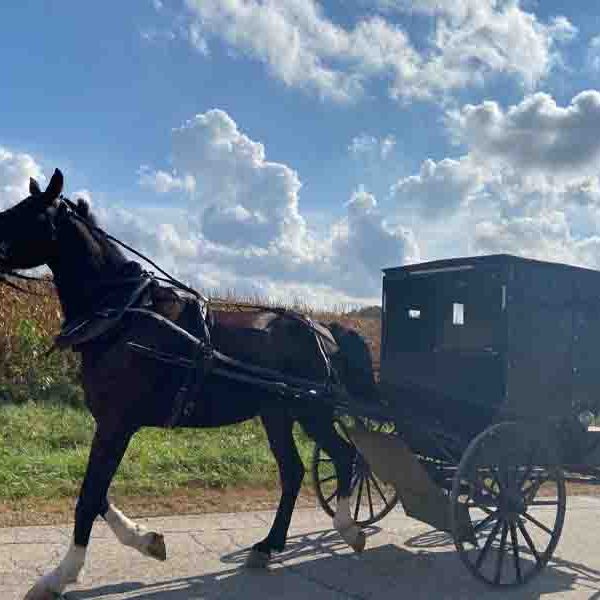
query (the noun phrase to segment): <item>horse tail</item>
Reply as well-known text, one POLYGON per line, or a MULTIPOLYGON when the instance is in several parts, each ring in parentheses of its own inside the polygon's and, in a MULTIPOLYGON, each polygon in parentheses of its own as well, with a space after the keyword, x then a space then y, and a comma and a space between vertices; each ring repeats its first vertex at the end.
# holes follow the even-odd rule
POLYGON ((344 326, 337 322, 331 322, 327 326, 339 348, 341 361, 335 361, 342 364, 340 376, 345 386, 351 394, 362 400, 373 401, 377 400, 377 388, 375 380, 372 357, 368 344, 362 336, 355 330, 344 326))

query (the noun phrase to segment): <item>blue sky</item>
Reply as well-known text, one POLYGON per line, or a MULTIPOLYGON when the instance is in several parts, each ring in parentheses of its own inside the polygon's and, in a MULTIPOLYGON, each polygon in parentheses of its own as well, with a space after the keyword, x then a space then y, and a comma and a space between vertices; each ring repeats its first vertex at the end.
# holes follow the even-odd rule
POLYGON ((301 299, 313 304, 374 301, 380 296, 380 268, 421 260, 501 251, 598 267, 600 200, 599 168, 600 148, 600 9, 590 2, 477 0, 263 0, 140 0, 122 3, 40 2, 6 3, 0 20, 1 78, 0 109, 0 206, 9 205, 25 193, 28 176, 47 177, 56 165, 64 171, 69 193, 87 195, 107 228, 145 250, 182 277, 209 292, 217 290, 301 299))

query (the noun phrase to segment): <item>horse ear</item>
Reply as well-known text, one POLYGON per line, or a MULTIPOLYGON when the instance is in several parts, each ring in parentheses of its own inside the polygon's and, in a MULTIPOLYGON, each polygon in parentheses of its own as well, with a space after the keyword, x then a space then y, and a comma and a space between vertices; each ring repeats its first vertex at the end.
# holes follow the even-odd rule
POLYGON ((61 193, 63 188, 64 180, 62 173, 59 169, 55 169, 54 174, 53 174, 48 186, 45 191, 44 194, 46 202, 50 205, 58 198, 61 193))
POLYGON ((29 192, 31 196, 34 196, 41 195, 42 191, 37 182, 34 178, 30 178, 29 187, 29 192))

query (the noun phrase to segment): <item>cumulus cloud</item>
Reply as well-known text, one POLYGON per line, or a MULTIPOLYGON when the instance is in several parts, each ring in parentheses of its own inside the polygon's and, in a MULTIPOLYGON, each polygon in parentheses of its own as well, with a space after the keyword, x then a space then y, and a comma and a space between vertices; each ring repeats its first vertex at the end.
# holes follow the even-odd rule
POLYGON ((583 207, 595 207, 600 208, 600 179, 597 175, 590 177, 585 177, 581 179, 575 179, 567 183, 565 187, 565 194, 571 202, 575 205, 583 207))
POLYGON ((600 231, 600 182, 597 176, 577 176, 556 178, 549 173, 532 173, 501 164, 479 163, 474 155, 466 155, 458 159, 447 159, 437 162, 425 160, 419 174, 402 179, 391 188, 395 211, 415 232, 423 256, 429 259, 460 255, 496 253, 501 252, 592 267, 600 267, 600 255, 591 251, 599 245, 592 243, 600 231))
POLYGON ((480 160, 499 161, 521 171, 536 171, 570 175, 593 174, 598 168, 597 162, 600 155, 600 137, 597 133, 600 127, 600 91, 589 90, 577 94, 566 107, 559 106, 549 94, 537 93, 527 97, 518 104, 504 110, 496 101, 487 101, 477 105, 467 105, 450 116, 454 133, 480 160))
POLYGON ((417 260, 419 256, 418 246, 411 231, 405 228, 390 225, 378 210, 375 197, 361 187, 353 193, 347 205, 347 216, 334 226, 331 240, 332 252, 331 265, 338 273, 338 280, 344 281, 347 288, 358 291, 365 282, 373 282, 383 268, 417 260))
POLYGON ((25 153, 14 152, 0 146, 0 209, 10 206, 23 199, 29 195, 28 187, 30 177, 35 178, 41 185, 45 180, 40 164, 29 154, 25 153))
POLYGON ((347 278, 349 282, 373 281, 373 275, 385 267, 398 266, 406 261, 411 262, 419 258, 419 250, 412 232, 402 227, 394 227, 388 224, 384 216, 378 211, 376 198, 361 187, 352 194, 347 206, 348 215, 333 228, 332 245, 332 265, 340 274, 340 278, 347 278))
POLYGON ((250 245, 266 248, 270 245, 289 248, 297 252, 305 253, 305 221, 299 211, 298 196, 301 184, 297 173, 286 165, 266 160, 264 145, 250 139, 238 129, 237 125, 228 114, 220 110, 212 110, 196 116, 173 131, 173 161, 178 170, 198 182, 195 200, 197 209, 201 212, 203 220, 203 234, 214 243, 239 246, 250 245))
POLYGON ((587 56, 587 60, 588 66, 592 71, 596 72, 600 72, 600 35, 591 39, 588 50, 587 56))
POLYGON ((425 218, 439 218, 454 212, 460 208, 466 206, 470 200, 482 191, 486 176, 483 168, 475 163, 468 155, 457 160, 447 158, 438 162, 428 159, 423 162, 418 174, 402 178, 391 187, 391 195, 396 202, 399 211, 412 210, 425 218))
POLYGON ((582 243, 573 238, 570 225, 563 211, 549 211, 533 216, 526 216, 501 219, 494 222, 484 221, 477 224, 474 234, 474 247, 477 253, 510 253, 537 259, 580 265, 595 266, 599 264, 598 257, 594 258, 591 264, 586 264, 590 257, 582 256, 579 250, 589 245, 589 241, 582 243))
POLYGON ((189 175, 182 177, 178 177, 176 173, 170 173, 161 170, 153 171, 146 166, 142 166, 138 171, 138 182, 141 186, 150 188, 159 193, 168 193, 176 191, 181 191, 189 193, 193 192, 195 188, 195 180, 193 176, 189 175))
POLYGON ((600 125, 600 93, 592 90, 578 94, 564 107, 558 106, 552 97, 545 94, 535 94, 527 97, 517 105, 505 109, 493 102, 465 106, 450 117, 449 124, 468 152, 460 158, 447 158, 440 161, 424 160, 418 173, 401 179, 389 190, 394 209, 414 229, 424 256, 435 258, 459 254, 504 252, 600 268, 600 254, 596 253, 600 228, 600 175, 599 171, 600 143, 595 133, 600 125))
POLYGON ((351 155, 360 158, 362 157, 377 158, 381 160, 386 160, 390 155, 397 143, 395 136, 389 135, 380 138, 365 134, 361 134, 353 138, 348 148, 351 155))
POLYGON ((409 1, 379 0, 379 14, 374 14, 372 3, 367 14, 357 13, 354 26, 345 28, 328 19, 317 0, 294 0, 231 2, 216 0, 186 0, 194 33, 189 40, 198 40, 203 51, 207 52, 210 39, 219 39, 241 52, 265 64, 272 75, 290 86, 306 89, 322 97, 339 101, 353 100, 363 94, 369 81, 380 80, 387 82, 389 94, 396 99, 432 98, 466 86, 479 85, 492 75, 500 73, 515 77, 531 89, 543 78, 557 61, 557 44, 568 41, 576 35, 576 28, 564 17, 556 17, 548 23, 541 23, 534 14, 524 11, 515 0, 409 1), (435 33, 424 47, 417 50, 400 23, 390 18, 391 13, 402 14, 416 12, 432 20, 435 33))
MULTIPOLYGON (((197 115, 172 131, 174 175, 146 167, 140 170, 139 183, 158 191, 176 193, 182 190, 173 181, 185 181, 187 177, 195 182, 194 193, 188 195, 183 214, 132 215, 129 210, 110 215, 114 227, 136 232, 138 242, 154 254, 170 253, 178 257, 176 268, 203 287, 235 288, 250 293, 285 296, 300 290, 317 294, 314 301, 322 303, 329 297, 328 303, 380 297, 381 266, 402 263, 418 254, 418 248, 410 230, 390 224, 379 211, 374 197, 361 189, 355 192, 346 206, 346 215, 324 231, 315 231, 302 213, 300 203, 301 183, 297 172, 287 165, 268 160, 264 146, 246 135, 228 114, 219 109, 197 115), (158 218, 170 225, 156 228, 158 218)), ((384 139, 377 142, 377 153, 387 153, 392 138, 384 139)))

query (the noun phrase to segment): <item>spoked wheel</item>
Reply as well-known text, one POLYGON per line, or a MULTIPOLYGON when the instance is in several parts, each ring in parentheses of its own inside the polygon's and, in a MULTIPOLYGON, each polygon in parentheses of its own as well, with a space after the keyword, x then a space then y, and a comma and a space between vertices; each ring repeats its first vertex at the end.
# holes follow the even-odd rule
MULTIPOLYGON (((362 527, 371 525, 382 519, 394 508, 398 501, 398 497, 394 487, 381 481, 371 469, 369 465, 348 436, 346 427, 348 424, 341 421, 336 424, 341 436, 352 446, 355 451, 351 484, 351 495, 350 504, 351 514, 355 522, 362 527)), ((319 502, 325 512, 331 517, 335 515, 338 487, 337 477, 333 463, 330 458, 317 443, 313 451, 312 472, 313 485, 319 502)), ((372 431, 385 431, 389 432, 390 426, 362 419, 362 425, 372 431)))
POLYGON ((558 543, 564 522, 566 503, 565 483, 562 470, 551 461, 543 435, 527 439, 525 429, 513 423, 501 423, 484 431, 472 441, 462 458, 454 478, 452 493, 452 516, 454 541, 461 558, 469 570, 479 579, 490 585, 501 587, 517 586, 525 583, 541 572, 550 559, 558 543))

